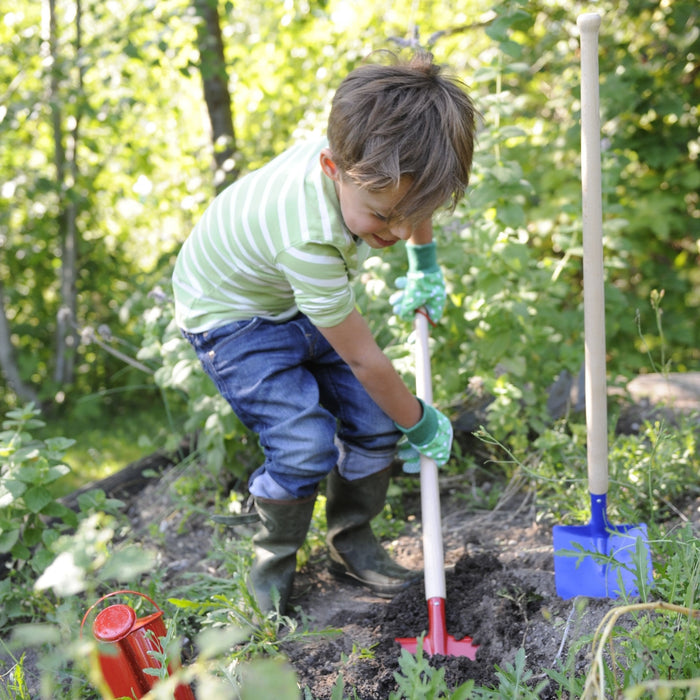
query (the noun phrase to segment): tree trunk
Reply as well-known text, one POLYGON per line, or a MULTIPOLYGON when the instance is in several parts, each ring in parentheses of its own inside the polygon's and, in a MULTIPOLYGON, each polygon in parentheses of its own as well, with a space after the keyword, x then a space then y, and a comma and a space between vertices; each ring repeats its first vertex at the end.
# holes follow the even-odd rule
POLYGON ((16 361, 15 355, 10 336, 10 329, 5 309, 3 284, 0 279, 0 368, 8 385, 14 392, 20 401, 25 403, 32 402, 39 405, 39 396, 32 386, 25 384, 22 380, 16 361))
POLYGON ((226 63, 218 10, 218 0, 194 0, 194 8, 201 21, 197 24, 198 47, 200 55, 200 72, 202 79, 204 96, 211 124, 215 166, 215 185, 218 193, 237 179, 240 169, 235 162, 236 144, 226 63))
MULTIPOLYGON (((76 331, 77 301, 76 279, 77 275, 77 248, 78 238, 76 201, 70 195, 74 188, 78 173, 76 155, 80 121, 80 110, 79 101, 82 94, 82 78, 84 69, 78 59, 78 78, 76 112, 72 128, 67 138, 68 149, 64 142, 61 85, 62 72, 59 48, 55 0, 48 0, 45 21, 45 45, 50 61, 49 98, 54 140, 54 157, 57 190, 62 198, 60 214, 57 221, 61 238, 60 305, 57 316, 56 335, 56 349, 54 378, 59 386, 73 382, 78 335, 76 331)), ((76 57, 81 53, 81 4, 79 0, 76 3, 75 21, 76 25, 76 57)))

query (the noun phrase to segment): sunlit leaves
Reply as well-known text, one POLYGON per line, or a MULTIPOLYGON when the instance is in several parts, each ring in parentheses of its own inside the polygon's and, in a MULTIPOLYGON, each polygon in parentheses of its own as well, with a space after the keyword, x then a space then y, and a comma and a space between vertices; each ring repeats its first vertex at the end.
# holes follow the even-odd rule
MULTIPOLYGON (((21 375, 51 397, 62 387, 51 386, 55 317, 63 299, 57 282, 61 264, 61 210, 66 201, 79 207, 78 321, 83 325, 106 325, 133 348, 140 346, 141 316, 155 281, 166 287, 173 254, 213 195, 212 148, 198 70, 197 15, 190 0, 84 2, 82 46, 77 52, 73 3, 57 1, 60 103, 66 128, 79 117, 76 180, 64 191, 56 184, 40 3, 21 0, 0 21, 0 79, 7 88, 0 99, 0 272, 8 280, 6 303, 21 375)), ((294 140, 322 132, 332 91, 348 70, 377 48, 407 52, 412 44, 427 46, 468 83, 482 115, 467 217, 488 227, 527 231, 530 260, 506 257, 507 269, 541 269, 568 288, 568 306, 575 307, 580 288, 579 73, 576 15, 590 9, 581 2, 570 7, 549 0, 453 3, 400 1, 381 4, 343 1, 341 1, 219 3, 238 148, 235 165, 244 171, 262 164, 294 140)), ((698 301, 698 205, 697 6, 685 0, 664 3, 634 0, 627 11, 614 2, 601 3, 601 109, 603 114, 606 257, 611 286, 611 361, 623 356, 628 372, 646 366, 647 358, 635 348, 636 330, 628 308, 639 307, 645 332, 653 331, 653 318, 646 299, 651 287, 666 287, 667 343, 679 369, 697 360, 698 332, 686 310, 698 301)), ((79 346, 79 368, 73 392, 80 394, 126 386, 136 380, 123 364, 96 345, 79 346)), ((500 274, 498 263, 468 281, 490 288, 489 277, 500 274)), ((573 331, 566 325, 557 335, 567 339, 573 331)), ((186 383, 187 364, 175 373, 186 383)), ((459 279, 453 280, 453 294, 461 294, 459 279)), ((454 321, 450 333, 463 332, 454 321)))

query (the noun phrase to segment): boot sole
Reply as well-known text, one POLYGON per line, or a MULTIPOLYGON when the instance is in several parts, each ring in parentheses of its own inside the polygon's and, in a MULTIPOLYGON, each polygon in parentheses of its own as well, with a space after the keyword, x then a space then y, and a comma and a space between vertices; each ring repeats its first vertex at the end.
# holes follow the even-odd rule
POLYGON ((420 575, 397 584, 374 584, 366 580, 359 577, 337 562, 331 562, 328 569, 331 574, 340 580, 346 581, 364 587, 379 597, 389 599, 408 588, 420 578, 420 575))

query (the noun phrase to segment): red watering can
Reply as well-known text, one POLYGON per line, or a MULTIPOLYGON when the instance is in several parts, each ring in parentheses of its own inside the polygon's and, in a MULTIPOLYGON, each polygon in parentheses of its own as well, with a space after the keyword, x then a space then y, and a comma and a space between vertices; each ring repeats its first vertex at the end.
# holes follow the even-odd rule
MULTIPOLYGON (((160 661, 148 652, 164 653, 159 639, 166 635, 166 628, 163 619, 163 612, 151 598, 144 594, 128 590, 119 590, 102 597, 87 610, 81 624, 81 634, 88 616, 94 608, 107 598, 125 594, 135 595, 145 598, 156 608, 156 612, 142 618, 137 618, 135 611, 127 604, 114 604, 102 610, 95 618, 92 627, 94 637, 100 642, 98 653, 99 662, 103 677, 115 697, 143 698, 159 680, 158 676, 146 673, 145 669, 161 669, 160 661)), ((175 689, 174 700, 195 700, 195 696, 188 685, 181 684, 175 689)), ((173 672, 169 665, 168 673, 173 672)))

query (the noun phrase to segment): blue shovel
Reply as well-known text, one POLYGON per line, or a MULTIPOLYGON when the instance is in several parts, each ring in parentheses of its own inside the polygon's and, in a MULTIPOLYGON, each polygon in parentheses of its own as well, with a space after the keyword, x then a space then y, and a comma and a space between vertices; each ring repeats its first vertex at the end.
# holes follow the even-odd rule
POLYGON ((646 524, 611 525, 607 517, 608 468, 607 421, 607 407, 604 286, 599 98, 598 89, 598 35, 601 19, 598 14, 588 13, 580 16, 577 23, 581 34, 581 130, 585 366, 585 380, 588 482, 591 502, 591 521, 584 526, 554 526, 553 532, 555 580, 557 594, 564 599, 580 596, 607 598, 638 595, 639 587, 652 582, 652 568, 646 524))

